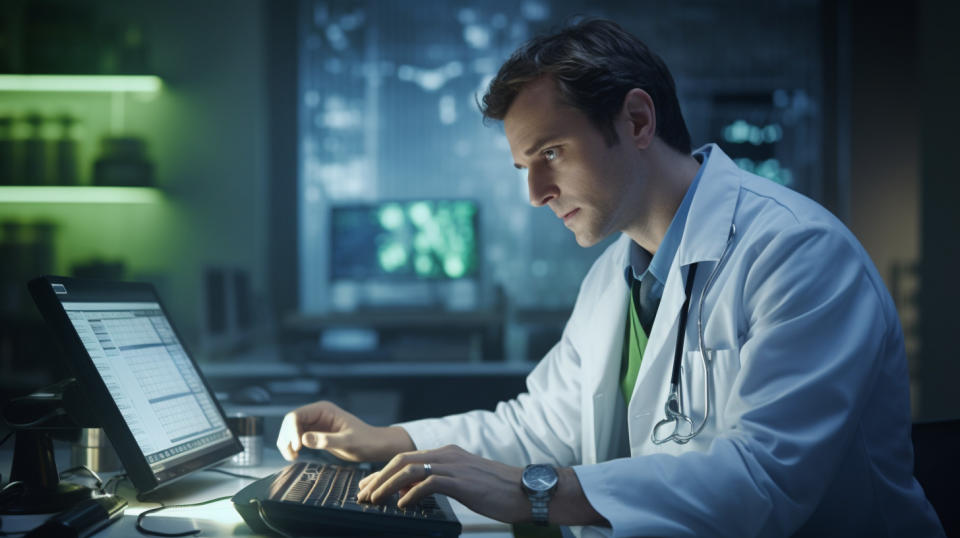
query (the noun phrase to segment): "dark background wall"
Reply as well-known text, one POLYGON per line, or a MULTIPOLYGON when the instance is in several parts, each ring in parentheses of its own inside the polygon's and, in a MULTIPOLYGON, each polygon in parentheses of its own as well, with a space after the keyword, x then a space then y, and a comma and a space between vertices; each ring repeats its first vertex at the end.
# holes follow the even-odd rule
POLYGON ((919 305, 916 298, 920 287, 919 268, 921 228, 920 126, 919 115, 921 93, 918 75, 918 7, 910 2, 876 4, 854 1, 850 7, 849 27, 850 47, 848 106, 843 109, 850 123, 848 146, 849 156, 849 225, 868 251, 894 297, 899 311, 914 380, 912 391, 915 411, 920 409, 918 376, 920 366, 919 305))
POLYGON ((960 363, 954 339, 960 290, 957 273, 960 220, 957 209, 960 199, 953 163, 960 117, 957 111, 957 97, 960 93, 960 70, 956 59, 960 46, 955 29, 949 21, 960 15, 956 3, 943 1, 878 3, 857 1, 850 4, 850 91, 849 100, 850 216, 848 224, 873 258, 896 301, 904 330, 911 370, 914 417, 927 420, 960 417, 960 402, 953 384, 960 376, 960 363))
POLYGON ((960 304, 960 280, 957 269, 960 265, 960 188, 957 177, 956 152, 960 122, 958 99, 960 95, 960 64, 957 60, 960 44, 955 21, 960 20, 960 6, 955 2, 940 1, 920 3, 918 45, 920 150, 922 255, 920 267, 921 357, 919 379, 921 386, 921 416, 932 418, 960 418, 960 398, 957 394, 956 383, 960 376, 960 353, 957 346, 958 308, 960 304))

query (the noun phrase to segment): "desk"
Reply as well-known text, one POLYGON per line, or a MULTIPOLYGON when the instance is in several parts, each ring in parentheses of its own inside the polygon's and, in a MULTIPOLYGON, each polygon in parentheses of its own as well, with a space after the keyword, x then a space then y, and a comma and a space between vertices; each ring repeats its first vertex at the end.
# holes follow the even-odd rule
MULTIPOLYGON (((95 535, 99 537, 126 538, 146 535, 138 533, 135 525, 138 514, 160 504, 188 504, 224 496, 231 496, 253 480, 232 477, 213 471, 200 471, 162 488, 146 502, 137 501, 135 492, 128 481, 122 481, 116 492, 130 503, 123 518, 95 535)), ((200 528, 203 536, 256 536, 237 513, 228 498, 205 506, 168 509, 147 517, 144 522, 145 528, 165 532, 181 532, 200 528)), ((463 535, 475 538, 508 538, 513 536, 510 526, 474 513, 450 498, 452 505, 464 528, 463 535)), ((246 475, 267 476, 287 464, 276 449, 267 448, 264 452, 264 464, 257 467, 221 467, 227 471, 246 475)), ((29 529, 43 522, 44 516, 4 516, 4 530, 9 533, 21 529, 29 529)), ((8 478, 12 457, 11 447, 5 447, 0 453, 0 469, 8 478)), ((60 470, 69 468, 69 450, 58 448, 56 456, 60 470)), ((103 474, 104 480, 117 473, 103 474)))

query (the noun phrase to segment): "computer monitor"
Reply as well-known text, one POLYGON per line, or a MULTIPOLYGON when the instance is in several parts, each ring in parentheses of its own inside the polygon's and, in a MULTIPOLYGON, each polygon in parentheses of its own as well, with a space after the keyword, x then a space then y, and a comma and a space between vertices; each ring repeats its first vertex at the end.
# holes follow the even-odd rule
POLYGON ((414 280, 449 280, 475 277, 478 272, 478 207, 476 202, 468 200, 409 200, 359 204, 340 204, 331 209, 331 240, 330 273, 332 280, 361 282, 373 280, 409 281, 414 280))
POLYGON ((189 473, 218 463, 241 451, 242 447, 228 427, 223 411, 195 363, 183 345, 151 285, 46 276, 31 280, 29 288, 39 310, 62 344, 66 357, 135 487, 142 493, 151 491, 189 473))

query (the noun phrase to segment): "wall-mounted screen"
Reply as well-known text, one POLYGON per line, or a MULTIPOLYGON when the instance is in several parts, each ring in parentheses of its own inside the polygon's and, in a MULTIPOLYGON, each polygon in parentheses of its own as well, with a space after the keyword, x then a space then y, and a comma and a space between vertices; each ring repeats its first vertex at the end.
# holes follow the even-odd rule
POLYGON ((380 279, 405 279, 448 280, 475 277, 478 271, 478 207, 475 201, 464 200, 410 200, 373 203, 336 205, 331 210, 330 274, 333 280, 366 281, 380 279))

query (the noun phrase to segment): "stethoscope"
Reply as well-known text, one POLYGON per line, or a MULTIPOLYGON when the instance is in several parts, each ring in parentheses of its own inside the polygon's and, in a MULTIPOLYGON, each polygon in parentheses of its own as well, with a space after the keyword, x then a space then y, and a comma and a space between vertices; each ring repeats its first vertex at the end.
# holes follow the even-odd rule
POLYGON ((690 301, 698 263, 694 263, 689 266, 685 284, 685 299, 681 310, 669 391, 664 410, 666 417, 656 424, 651 434, 651 439, 654 444, 658 445, 673 441, 679 444, 685 444, 698 435, 703 429, 708 420, 710 411, 708 361, 708 355, 704 353, 703 324, 703 310, 704 298, 716 275, 727 253, 736 232, 735 226, 731 225, 730 233, 720 257, 707 279, 701 292, 698 304, 698 344, 704 375, 703 385, 705 408, 703 421, 695 429, 693 419, 685 412, 680 382, 683 347, 690 301))

